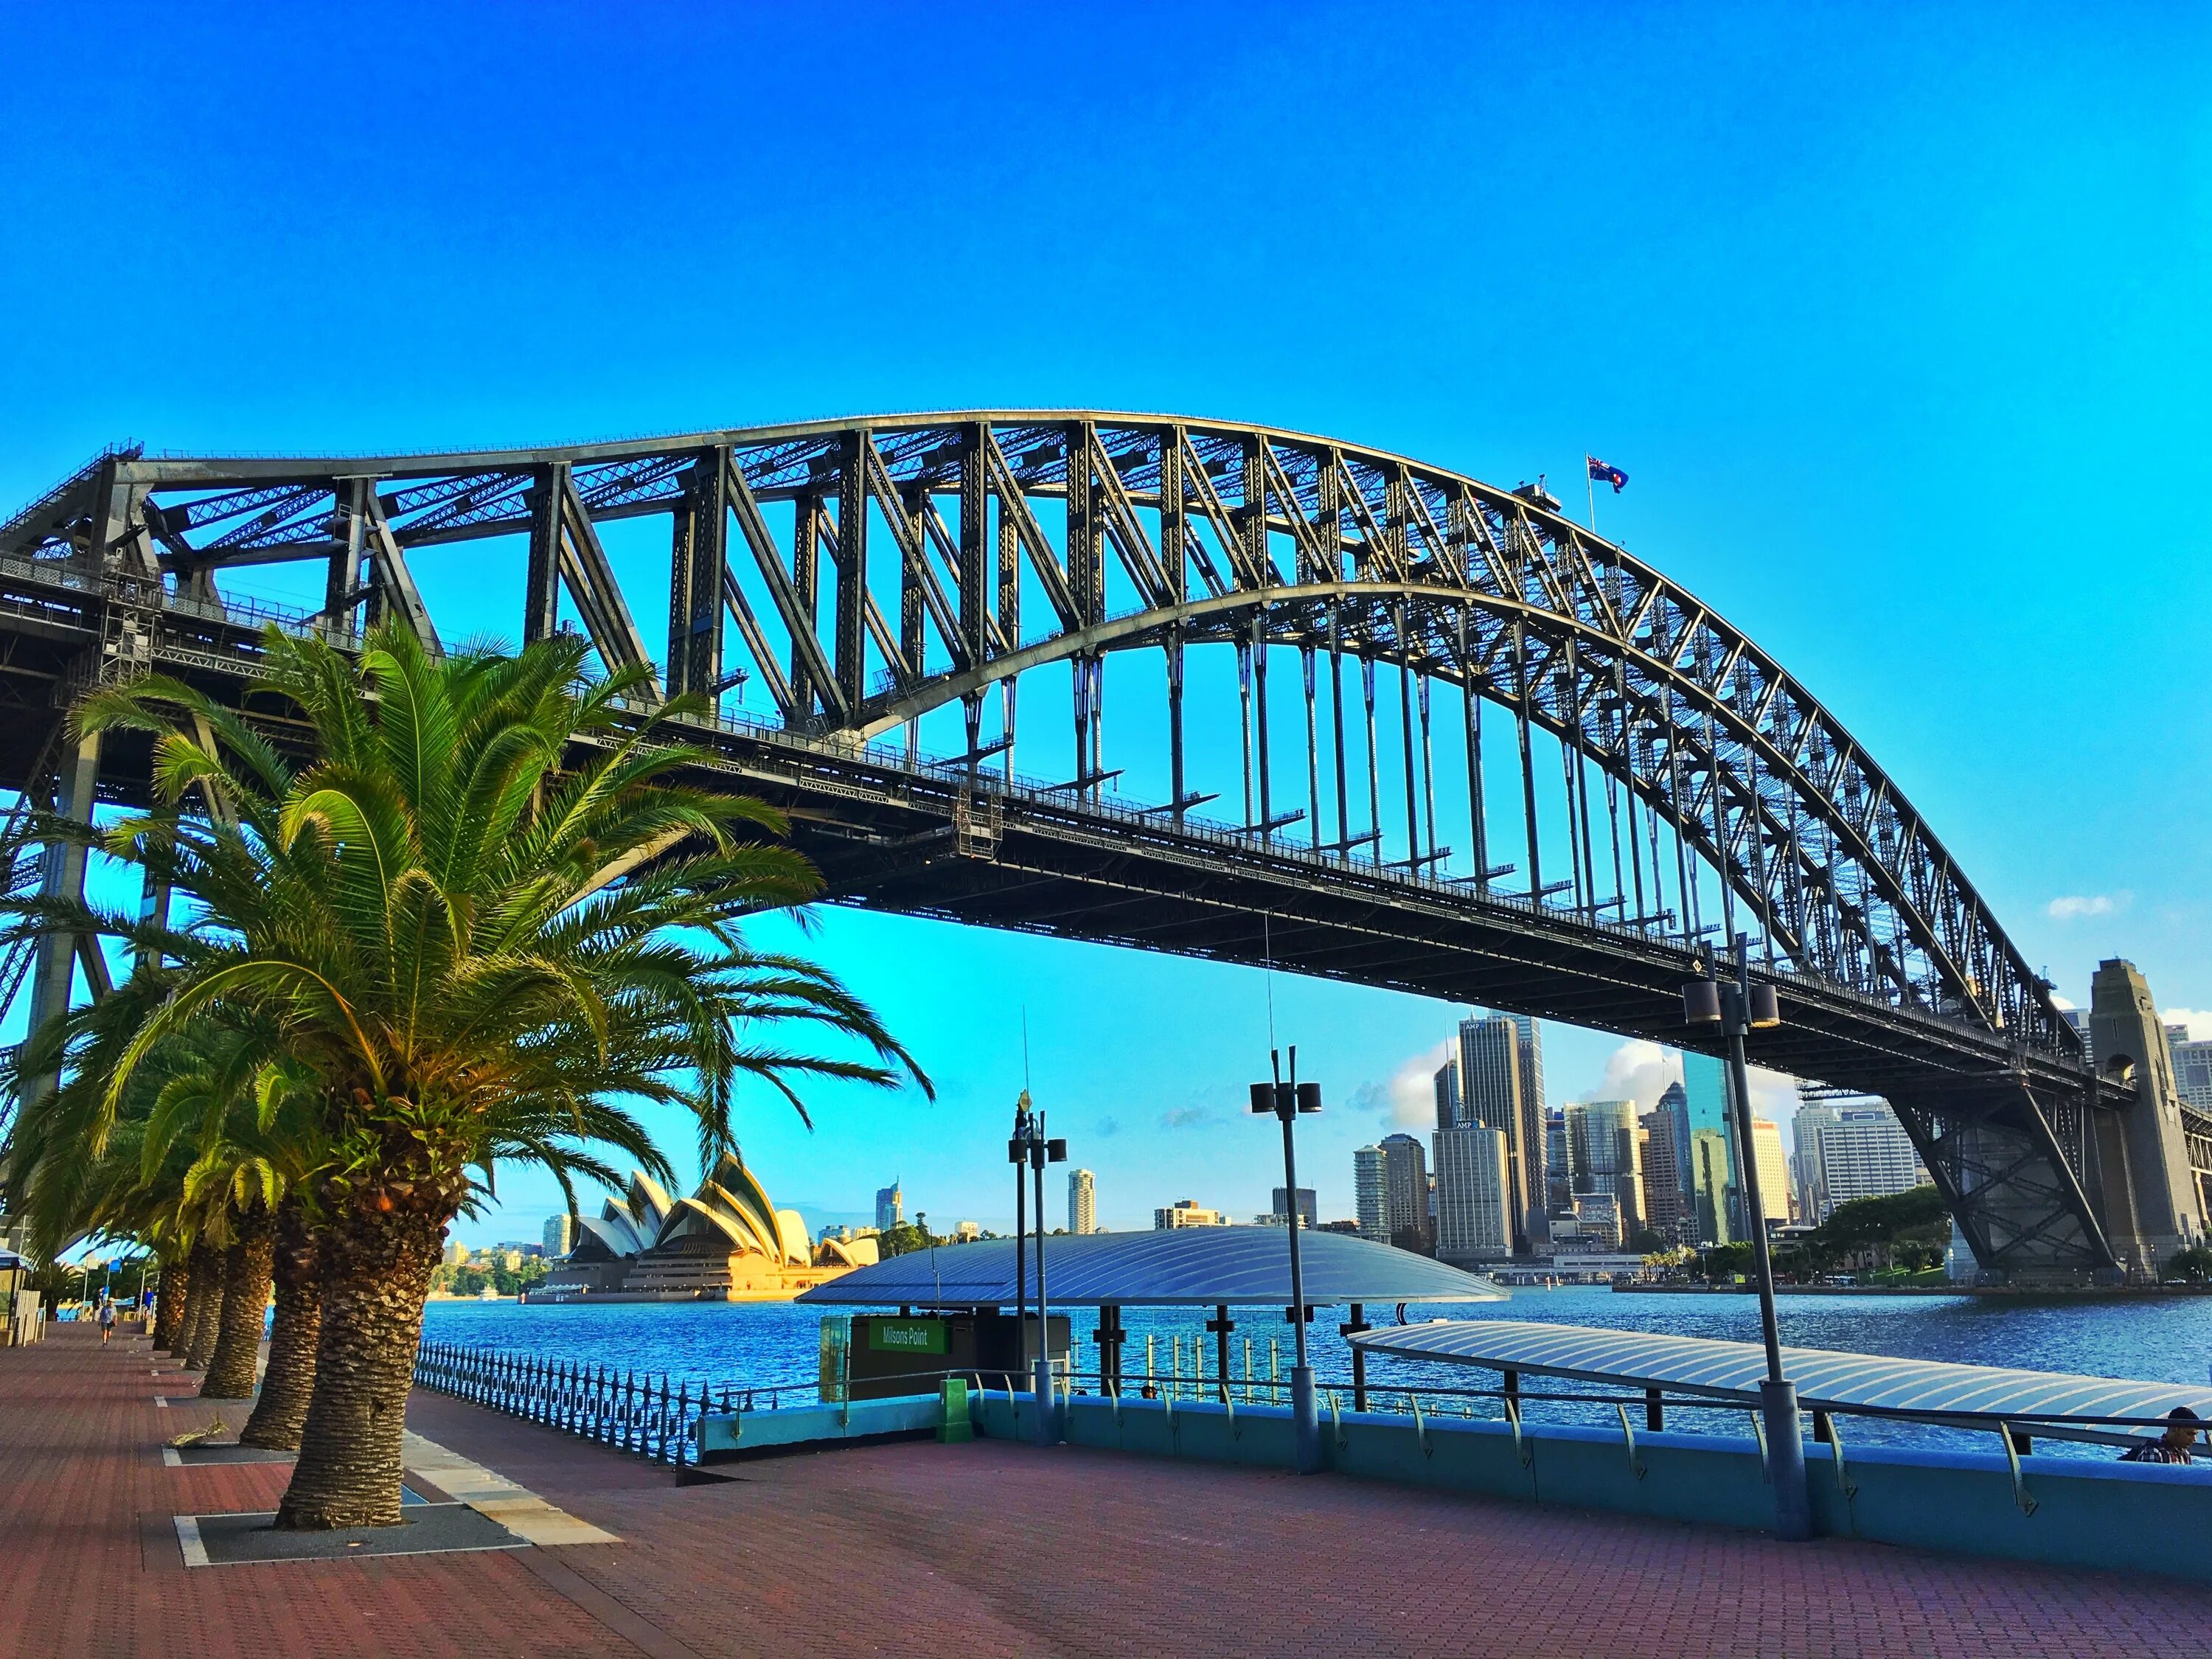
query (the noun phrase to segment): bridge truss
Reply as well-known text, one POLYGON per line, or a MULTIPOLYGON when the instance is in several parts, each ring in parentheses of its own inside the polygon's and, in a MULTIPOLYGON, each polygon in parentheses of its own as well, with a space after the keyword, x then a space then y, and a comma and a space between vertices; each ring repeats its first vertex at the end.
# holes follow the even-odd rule
MULTIPOLYGON (((1676 990, 1705 953, 1740 932, 1785 996, 1786 1025, 1761 1037, 1760 1063, 1892 1101, 1984 1266, 2020 1275, 2109 1267, 2090 1116, 2132 1098, 2094 1080, 2049 994, 1903 792, 1823 706, 1739 630, 1656 571, 1566 518, 1540 489, 1507 489, 1382 452, 1257 426, 1085 411, 974 411, 785 426, 514 452, 310 459, 102 458, 0 527, 0 692, 27 714, 0 736, 0 782, 76 803, 141 795, 143 757, 74 756, 55 734, 76 687, 158 665, 236 696, 268 622, 348 642, 383 616, 439 638, 428 592, 483 589, 505 546, 523 640, 580 628, 607 665, 653 664, 662 691, 699 693, 718 711, 690 733, 715 748, 728 782, 779 799, 840 898, 860 905, 1305 970, 1685 1044, 1676 990), (321 606, 284 611, 227 592, 251 566, 319 566, 321 606), (610 550, 641 518, 667 527, 627 592, 610 550), (656 663, 630 602, 665 569, 668 636, 656 663)), ((64 996, 71 953, 56 946, 44 985, 64 996)))

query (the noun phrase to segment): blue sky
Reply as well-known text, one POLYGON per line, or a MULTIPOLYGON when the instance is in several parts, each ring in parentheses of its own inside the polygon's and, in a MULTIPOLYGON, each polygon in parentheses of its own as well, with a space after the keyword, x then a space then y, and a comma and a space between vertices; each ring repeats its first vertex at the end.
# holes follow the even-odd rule
MULTIPOLYGON (((106 9, 94 48, 65 8, 0 14, 0 58, 52 69, 0 89, 0 511, 35 494, 110 441, 202 453, 477 447, 932 406, 1091 405, 1245 417, 1392 448, 1507 484, 1596 451, 1633 475, 1600 525, 1754 635, 1848 723, 1932 822, 2027 953, 2079 1001, 2101 956, 2131 956, 2171 1009, 2210 1009, 2207 553, 2210 13, 2176 8, 1145 7, 1048 8, 783 8, 388 7, 373 28, 334 9, 106 9)), ((809 942, 885 1009, 943 1083, 939 1101, 825 1094, 812 1136, 767 1103, 749 1115, 745 1148, 781 1199, 856 1211, 893 1175, 937 1221, 1004 1212, 1003 1118, 1023 1078, 1018 1010, 1027 1006, 1032 1087, 1098 1179, 1103 1218, 1135 1225, 1178 1196, 1256 1212, 1277 1176, 1269 1134, 1236 1109, 1266 1050, 1267 985, 1247 970, 830 913, 809 942)), ((1331 1092, 1304 1145, 1326 1212, 1349 1210, 1351 1150, 1385 1127, 1392 1086, 1455 1017, 1444 1005, 1277 977, 1273 1018, 1331 1092)), ((449 629, 514 630, 496 587, 459 565, 425 574, 449 629)), ((1555 1029, 1549 1038, 1553 1101, 1599 1093, 1617 1043, 1555 1029)), ((550 1189, 519 1176, 476 1235, 533 1234, 550 1189)))

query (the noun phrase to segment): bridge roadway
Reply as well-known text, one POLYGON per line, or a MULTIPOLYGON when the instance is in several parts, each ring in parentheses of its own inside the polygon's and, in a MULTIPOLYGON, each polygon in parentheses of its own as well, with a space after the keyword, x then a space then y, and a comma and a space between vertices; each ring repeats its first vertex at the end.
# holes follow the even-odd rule
MULTIPOLYGON (((1485 892, 1357 857, 1348 860, 1139 806, 905 760, 902 750, 726 718, 673 724, 721 761, 712 778, 773 801, 793 817, 795 842, 821 867, 834 900, 867 908, 1280 969, 1540 1017, 1718 1054, 1718 1042, 1683 1026, 1680 987, 1698 970, 1692 951, 1640 930, 1577 915, 1494 887, 1485 892)), ((2060 1093, 2081 1086, 2079 1066, 1971 1022, 1893 1006, 1828 981, 1754 968, 1784 993, 1784 1024, 1753 1037, 1756 1062, 1793 1075, 1880 1096, 1942 1086, 1996 1097, 2025 1085, 2060 1093)), ((71 678, 112 635, 130 586, 106 575, 0 558, 0 789, 22 790, 45 763, 71 678)), ((234 704, 242 702, 268 622, 298 624, 299 614, 274 606, 170 598, 161 604, 137 666, 179 675, 234 704)), ((147 804, 145 747, 123 739, 100 764, 99 798, 114 805, 147 804)), ((264 708, 257 715, 281 735, 283 716, 264 708)))
MULTIPOLYGON (((526 639, 552 631, 564 588, 600 655, 711 698, 757 675, 781 719, 690 722, 716 779, 783 805, 840 902, 1322 975, 1697 1048, 1713 1041, 1681 1025, 1679 989, 1731 901, 1782 994, 1784 1024, 1753 1038, 1759 1064, 1892 1102, 1984 1267, 2065 1276, 2110 1268, 2096 1118, 2133 1103, 2133 1091, 2093 1076, 2048 994, 1897 787, 1780 666, 1656 572, 1564 520, 1549 500, 1298 434, 1159 417, 975 411, 495 454, 240 462, 101 458, 0 529, 0 786, 43 792, 69 772, 115 803, 144 798, 143 745, 74 754, 61 712, 85 685, 159 669, 238 702, 255 669, 264 623, 357 640, 357 610, 436 635, 407 556, 471 538, 527 535, 526 639), (1106 653, 1165 653, 1172 799, 1146 811, 1108 797, 1100 733, 1106 653), (1182 660, 1186 642, 1236 648, 1242 684, 1244 810, 1237 823, 1208 825, 1185 771, 1182 660), (980 762, 1012 744, 1015 678, 1054 665, 1073 672, 1078 777, 1048 788, 980 762), (648 658, 593 522, 656 513, 673 520, 670 645, 664 665, 648 658), (1486 850, 1480 712, 1502 707, 1519 733, 1519 790, 1527 892, 1503 889, 1486 850), (1464 699, 1474 873, 1455 878, 1435 822, 1429 686, 1464 699), (1270 805, 1267 660, 1271 650, 1303 659, 1307 811, 1270 805), (216 574, 241 564, 326 562, 330 601, 313 619, 218 594, 216 574), (1375 666, 1399 678, 1406 858, 1385 858, 1375 666), (1350 817, 1343 655, 1364 676, 1365 812, 1350 817), (951 767, 918 757, 919 720, 956 702, 966 714, 968 754, 951 767), (1323 841, 1316 659, 1328 665, 1336 824, 1323 841), (1564 802, 1540 835, 1535 738, 1564 765, 1564 802), (896 594, 871 592, 870 525, 896 545, 896 594), (1020 623, 1020 593, 1033 579, 1055 611, 1044 635, 1020 623), (835 574, 834 637, 816 638, 817 577, 835 574), (1132 610, 1109 611, 1109 550, 1125 566, 1132 610), (729 672, 721 635, 726 609, 747 655, 729 672), (793 514, 788 550, 763 517, 763 502, 793 514), (1000 696, 1000 738, 981 729, 986 693, 1000 696), (1269 831, 1304 817, 1300 845, 1269 831), (903 750, 869 741, 905 726, 903 750)), ((2212 1170, 2212 1132, 2191 1120, 2191 1152, 2212 1170)), ((66 993, 50 967, 34 976, 33 998, 66 993)), ((252 709, 281 740, 284 710, 252 709)), ((3 1003, 25 973, 0 969, 3 1003)))

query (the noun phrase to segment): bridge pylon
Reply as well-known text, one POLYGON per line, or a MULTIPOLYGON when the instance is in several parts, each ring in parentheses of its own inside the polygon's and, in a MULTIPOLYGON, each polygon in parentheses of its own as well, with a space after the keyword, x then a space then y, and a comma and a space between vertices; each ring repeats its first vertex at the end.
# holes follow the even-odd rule
POLYGON ((2101 962, 2091 983, 2090 1048, 2097 1071, 2110 1082, 2133 1085, 2135 1102, 2119 1111, 2096 1114, 2097 1188, 2112 1245, 2130 1277, 2155 1279, 2160 1264, 2205 1239, 2207 1221, 2203 1176, 2197 1174, 2166 1035, 2144 977, 2130 962, 2116 958, 2101 962))

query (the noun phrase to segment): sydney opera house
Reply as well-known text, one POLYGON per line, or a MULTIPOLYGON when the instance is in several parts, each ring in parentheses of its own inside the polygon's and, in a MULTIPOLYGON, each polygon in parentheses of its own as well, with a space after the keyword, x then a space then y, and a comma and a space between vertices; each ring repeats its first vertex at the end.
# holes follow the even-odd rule
POLYGON ((599 1217, 580 1216, 574 1246, 529 1294, 532 1301, 616 1301, 781 1300, 878 1259, 874 1238, 812 1243, 798 1211, 776 1208, 759 1180, 736 1153, 725 1153, 693 1195, 672 1201, 663 1188, 642 1173, 633 1172, 623 1198, 606 1200, 599 1217))

